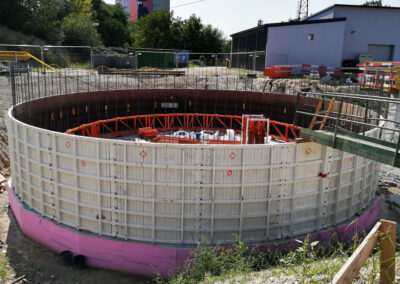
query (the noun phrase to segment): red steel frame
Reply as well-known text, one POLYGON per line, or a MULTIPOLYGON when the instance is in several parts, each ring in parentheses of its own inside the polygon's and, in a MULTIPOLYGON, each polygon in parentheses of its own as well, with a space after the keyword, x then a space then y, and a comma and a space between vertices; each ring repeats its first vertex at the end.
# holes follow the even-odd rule
MULTIPOLYGON (((92 123, 86 124, 80 126, 66 131, 65 133, 69 134, 101 138, 112 138, 132 134, 136 134, 140 128, 149 127, 162 131, 174 131, 182 129, 189 130, 203 130, 224 131, 228 129, 234 129, 238 134, 243 130, 242 116, 211 114, 183 113, 176 113, 174 114, 158 114, 138 115, 126 117, 120 117, 104 120, 100 120, 92 123)), ((271 120, 269 129, 277 134, 271 135, 273 139, 288 142, 292 142, 298 137, 296 131, 302 128, 289 124, 271 120)))

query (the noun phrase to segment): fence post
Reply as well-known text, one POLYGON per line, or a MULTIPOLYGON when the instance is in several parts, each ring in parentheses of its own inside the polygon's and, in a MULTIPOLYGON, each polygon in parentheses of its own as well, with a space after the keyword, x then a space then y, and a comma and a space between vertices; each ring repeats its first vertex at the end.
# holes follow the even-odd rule
POLYGON ((396 241, 396 222, 385 220, 381 220, 380 235, 380 243, 381 247, 380 258, 380 284, 389 284, 395 283, 395 268, 396 262, 395 264, 396 241))
POLYGON ((41 57, 41 61, 44 62, 44 47, 42 44, 40 47, 41 57))
POLYGON ((93 62, 94 64, 93 59, 93 47, 90 47, 90 55, 91 67, 93 70, 94 67, 94 65, 93 62))
POLYGON ((10 63, 10 77, 11 81, 12 95, 12 102, 14 108, 16 104, 16 95, 15 80, 14 63, 10 63))

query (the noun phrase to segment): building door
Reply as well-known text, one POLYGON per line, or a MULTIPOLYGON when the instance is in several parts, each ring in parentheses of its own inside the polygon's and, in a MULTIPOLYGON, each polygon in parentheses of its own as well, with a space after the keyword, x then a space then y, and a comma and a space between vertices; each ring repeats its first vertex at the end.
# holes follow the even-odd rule
POLYGON ((383 45, 369 44, 368 47, 368 53, 369 55, 373 55, 373 60, 376 61, 392 61, 393 59, 393 45, 383 45))

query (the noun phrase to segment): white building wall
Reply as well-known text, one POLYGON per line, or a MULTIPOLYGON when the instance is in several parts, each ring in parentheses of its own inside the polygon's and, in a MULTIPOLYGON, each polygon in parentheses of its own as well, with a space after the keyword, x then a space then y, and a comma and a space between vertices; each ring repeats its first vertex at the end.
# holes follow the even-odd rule
POLYGON ((291 64, 289 65, 307 64, 333 66, 340 66, 341 62, 345 27, 345 21, 339 22, 321 23, 315 24, 269 27, 267 50, 267 66, 291 64), (311 34, 315 36, 311 41, 307 36, 311 34))
POLYGON ((400 61, 400 35, 399 31, 400 23, 400 9, 385 9, 379 8, 375 9, 371 8, 342 7, 339 6, 334 9, 334 18, 347 17, 344 35, 344 42, 342 60, 347 59, 358 59, 360 54, 368 54, 368 44, 389 45, 394 45, 393 56, 393 61, 400 61))
POLYGON ((317 20, 332 19, 334 16, 334 8, 332 8, 324 12, 317 14, 314 16, 309 16, 311 17, 307 20, 317 20))

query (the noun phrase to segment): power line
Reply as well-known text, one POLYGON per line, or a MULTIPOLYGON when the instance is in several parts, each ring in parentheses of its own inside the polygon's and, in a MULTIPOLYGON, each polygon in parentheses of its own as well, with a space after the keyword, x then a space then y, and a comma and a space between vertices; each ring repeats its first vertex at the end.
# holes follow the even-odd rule
POLYGON ((189 5, 205 1, 206 0, 199 0, 198 1, 188 2, 190 3, 181 4, 170 8, 172 9, 180 7, 189 5))

